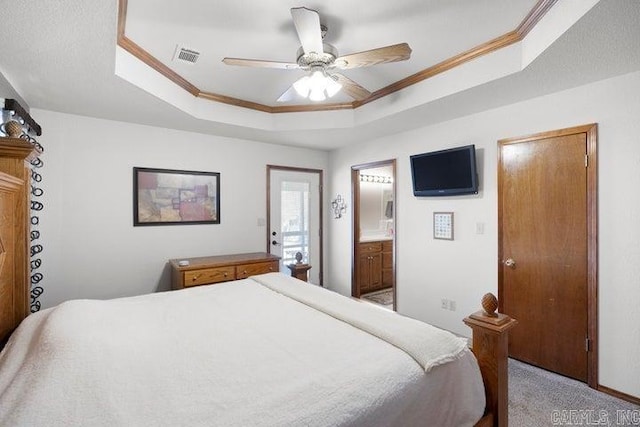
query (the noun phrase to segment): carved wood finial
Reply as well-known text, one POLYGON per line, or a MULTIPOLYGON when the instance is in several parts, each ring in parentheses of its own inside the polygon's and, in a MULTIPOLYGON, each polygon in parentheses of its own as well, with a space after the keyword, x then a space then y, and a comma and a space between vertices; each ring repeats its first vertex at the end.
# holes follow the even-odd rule
POLYGON ((498 307, 498 301, 496 297, 491 293, 487 293, 482 297, 481 304, 486 315, 492 317, 498 317, 496 311, 498 307))
POLYGON ((507 315, 501 313, 497 313, 496 311, 498 307, 498 300, 492 293, 488 293, 483 296, 481 301, 482 309, 470 315, 469 318, 496 326, 501 326, 509 323, 512 319, 507 315))
POLYGON ((2 129, 9 137, 14 138, 19 138, 22 134, 23 132, 22 125, 18 122, 14 120, 10 120, 8 121, 2 125, 2 129))

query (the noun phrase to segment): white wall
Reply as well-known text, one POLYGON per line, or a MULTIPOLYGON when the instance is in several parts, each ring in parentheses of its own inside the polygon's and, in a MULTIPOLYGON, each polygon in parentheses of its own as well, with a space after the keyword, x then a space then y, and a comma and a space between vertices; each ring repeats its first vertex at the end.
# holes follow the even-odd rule
MULTIPOLYGON (((16 99, 21 106, 27 111, 29 111, 29 106, 20 95, 12 85, 0 71, 0 98, 12 99, 16 99)), ((4 107, 4 104, 1 106, 4 107)))
MULTIPOLYGON (((478 309, 481 296, 486 292, 497 292, 497 139, 517 136, 597 122, 599 150, 599 278, 600 384, 636 396, 640 395, 640 212, 640 71, 554 94, 349 147, 331 152, 330 194, 350 195, 350 169, 352 165, 397 158, 397 291, 399 312, 465 335, 471 332, 462 324, 462 318, 478 309), (481 190, 477 196, 438 198, 416 198, 412 195, 409 161, 410 154, 474 143, 477 149, 481 190), (455 241, 432 240, 432 215, 434 211, 455 211, 455 241), (457 311, 445 311, 440 308, 441 297, 457 301, 457 311), (476 223, 484 223, 485 234, 476 234, 476 223)), ((351 273, 351 217, 348 211, 342 219, 330 221, 328 285, 344 294, 349 294, 351 273)))
POLYGON ((41 216, 41 229, 44 248, 42 272, 45 276, 42 303, 45 308, 73 298, 106 298, 128 296, 170 289, 170 276, 166 260, 174 258, 261 251, 266 250, 266 227, 258 225, 258 218, 266 218, 266 165, 271 164, 322 169, 326 171, 329 156, 326 152, 273 145, 70 115, 34 109, 31 114, 43 127, 43 136, 39 139, 45 147, 43 174, 46 206, 41 216), (221 223, 217 225, 133 226, 133 166, 216 172, 221 173, 221 223))

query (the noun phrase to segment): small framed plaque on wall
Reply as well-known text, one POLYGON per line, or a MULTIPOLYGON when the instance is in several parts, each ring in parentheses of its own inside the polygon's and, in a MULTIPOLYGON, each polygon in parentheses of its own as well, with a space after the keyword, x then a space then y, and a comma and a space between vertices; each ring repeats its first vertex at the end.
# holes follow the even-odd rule
POLYGON ((454 218, 453 212, 434 212, 433 217, 433 235, 434 239, 453 240, 454 238, 453 230, 454 218))

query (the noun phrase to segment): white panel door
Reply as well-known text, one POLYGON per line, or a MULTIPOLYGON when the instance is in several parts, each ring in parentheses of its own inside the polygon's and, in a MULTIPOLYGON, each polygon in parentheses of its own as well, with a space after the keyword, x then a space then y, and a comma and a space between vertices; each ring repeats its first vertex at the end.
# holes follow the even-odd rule
POLYGON ((303 255, 302 263, 309 263, 312 267, 309 271, 309 282, 320 285, 320 175, 316 173, 275 169, 270 169, 270 206, 269 243, 270 253, 281 257, 280 270, 288 275, 290 271, 286 266, 296 262, 295 256, 298 251, 303 255))

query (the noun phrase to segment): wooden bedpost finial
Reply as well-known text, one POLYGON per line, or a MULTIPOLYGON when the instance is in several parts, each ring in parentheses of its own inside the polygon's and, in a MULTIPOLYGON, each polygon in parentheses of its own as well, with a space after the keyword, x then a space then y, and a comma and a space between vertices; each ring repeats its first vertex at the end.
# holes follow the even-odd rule
POLYGON ((487 293, 482 297, 481 304, 483 308, 485 314, 490 317, 498 317, 496 311, 498 307, 498 301, 495 295, 491 293, 487 293))
POLYGON ((469 317, 476 320, 489 323, 493 325, 503 325, 511 320, 510 316, 495 312, 498 308, 498 300, 495 295, 491 293, 487 293, 482 297, 481 304, 483 309, 471 314, 469 317))
POLYGON ((462 321, 473 330, 472 350, 478 362, 485 386, 486 407, 485 416, 474 426, 499 427, 504 427, 508 425, 508 331, 518 323, 507 315, 494 312, 498 306, 497 298, 493 294, 489 293, 482 297, 483 310, 477 311, 462 321))
POLYGON ((23 133, 23 129, 21 124, 15 120, 9 120, 1 126, 3 132, 7 134, 10 138, 19 138, 23 133))

